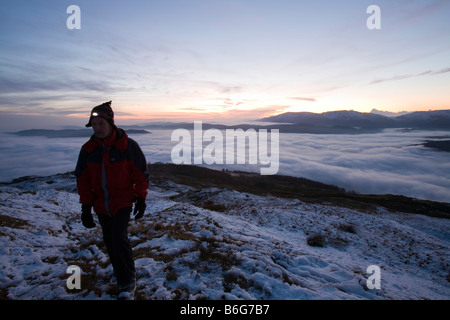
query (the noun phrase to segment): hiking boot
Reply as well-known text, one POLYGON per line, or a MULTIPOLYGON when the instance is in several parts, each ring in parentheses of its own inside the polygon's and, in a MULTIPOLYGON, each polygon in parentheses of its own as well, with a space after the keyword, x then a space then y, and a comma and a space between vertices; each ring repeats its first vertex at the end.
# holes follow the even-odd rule
POLYGON ((134 296, 136 287, 136 280, 134 277, 130 283, 130 284, 123 286, 119 286, 119 291, 118 300, 134 300, 134 296))

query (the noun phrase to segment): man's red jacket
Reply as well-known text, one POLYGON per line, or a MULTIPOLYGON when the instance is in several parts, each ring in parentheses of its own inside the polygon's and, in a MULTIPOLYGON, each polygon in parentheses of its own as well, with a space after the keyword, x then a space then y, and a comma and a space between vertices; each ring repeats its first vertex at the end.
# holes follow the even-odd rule
POLYGON ((93 205, 94 211, 98 214, 114 216, 121 209, 127 207, 132 207, 133 203, 137 198, 141 198, 145 199, 147 195, 148 183, 148 176, 147 163, 144 155, 137 142, 128 137, 125 131, 116 127, 113 134, 108 140, 103 140, 97 139, 94 135, 82 146, 75 171, 77 179, 77 186, 80 197, 80 202, 83 204, 93 205))

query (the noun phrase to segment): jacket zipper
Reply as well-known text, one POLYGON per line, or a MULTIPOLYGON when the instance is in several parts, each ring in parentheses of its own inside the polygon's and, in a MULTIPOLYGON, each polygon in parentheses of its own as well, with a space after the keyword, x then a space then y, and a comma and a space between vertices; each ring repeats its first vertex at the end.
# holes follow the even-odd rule
POLYGON ((108 154, 107 147, 105 143, 103 143, 103 147, 102 164, 102 186, 105 197, 105 203, 104 203, 107 213, 111 218, 112 216, 109 207, 110 198, 109 193, 107 188, 106 177, 105 158, 108 154))

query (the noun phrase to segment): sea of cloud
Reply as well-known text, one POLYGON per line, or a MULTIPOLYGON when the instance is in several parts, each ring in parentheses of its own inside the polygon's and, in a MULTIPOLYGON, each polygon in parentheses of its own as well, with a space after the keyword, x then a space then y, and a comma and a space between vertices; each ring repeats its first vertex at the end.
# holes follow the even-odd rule
POLYGON ((304 177, 362 193, 379 194, 398 194, 425 199, 450 202, 450 154, 426 148, 421 144, 427 139, 441 137, 448 137, 448 132, 404 132, 392 130, 377 134, 353 135, 285 135, 280 147, 281 158, 280 173, 304 177))
MULTIPOLYGON (((450 132, 385 130, 383 133, 355 135, 279 134, 279 174, 289 175, 311 179, 361 193, 380 194, 397 194, 431 200, 450 202, 450 153, 439 151, 424 147, 422 143, 428 139, 449 139, 450 132)), ((22 137, 12 134, 0 133, 0 181, 8 181, 25 175, 50 175, 74 170, 81 145, 88 139, 84 138, 64 138, 22 137)), ((148 162, 171 162, 171 151, 178 142, 171 141, 172 130, 156 130, 149 134, 131 135, 142 147, 148 162)), ((225 167, 231 170, 259 171, 261 166, 230 164, 216 167, 225 167)), ((245 152, 245 150, 238 150, 235 152, 245 152)))

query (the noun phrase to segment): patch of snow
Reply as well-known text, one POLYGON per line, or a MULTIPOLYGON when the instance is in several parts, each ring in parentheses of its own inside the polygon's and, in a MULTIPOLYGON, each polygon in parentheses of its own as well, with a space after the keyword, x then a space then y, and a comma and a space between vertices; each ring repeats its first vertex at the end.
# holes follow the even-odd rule
MULTIPOLYGON (((136 294, 138 299, 406 299, 446 299, 450 297, 449 267, 450 239, 450 220, 400 213, 390 213, 381 209, 376 212, 364 212, 341 207, 308 203, 295 199, 284 199, 271 196, 259 196, 234 190, 215 188, 198 189, 171 183, 164 186, 152 185, 149 190, 146 213, 142 219, 130 222, 129 232, 134 254, 138 280, 136 294), (380 267, 380 289, 368 289, 367 284, 371 274, 366 271, 371 264, 380 267), (315 235, 322 237, 323 247, 309 246, 308 239, 315 235)), ((113 273, 102 239, 99 223, 95 229, 85 229, 80 222, 80 207, 73 177, 67 174, 48 177, 34 177, 9 185, 0 185, 0 283, 1 297, 7 299, 115 299, 117 295, 113 273), (70 275, 66 269, 72 264, 82 269, 80 290, 67 289, 66 282, 70 275)))

